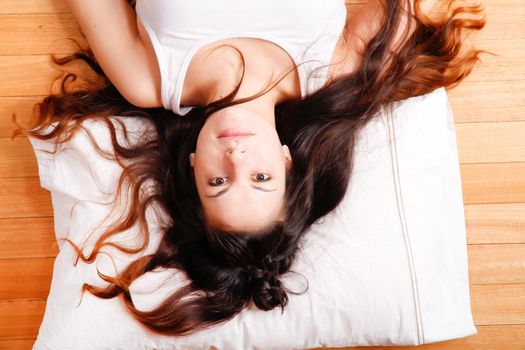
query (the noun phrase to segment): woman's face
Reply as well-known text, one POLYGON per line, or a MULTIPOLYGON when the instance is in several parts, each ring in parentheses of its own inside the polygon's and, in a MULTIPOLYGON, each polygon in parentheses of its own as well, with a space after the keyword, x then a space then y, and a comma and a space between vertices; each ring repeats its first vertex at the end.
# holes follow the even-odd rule
POLYGON ((281 144, 274 126, 271 122, 256 113, 237 105, 220 110, 208 118, 198 137, 196 151, 190 155, 190 162, 193 167, 196 184, 206 220, 209 225, 232 231, 255 231, 263 228, 276 220, 280 220, 284 201, 286 169, 291 165, 291 158, 287 147, 281 144))

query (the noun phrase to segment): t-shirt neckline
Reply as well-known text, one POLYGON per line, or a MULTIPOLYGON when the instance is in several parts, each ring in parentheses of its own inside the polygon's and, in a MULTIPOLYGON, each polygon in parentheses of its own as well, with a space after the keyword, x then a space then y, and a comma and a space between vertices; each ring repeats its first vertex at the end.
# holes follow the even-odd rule
MULTIPOLYGON (((192 59, 198 51, 206 45, 226 39, 239 38, 250 38, 264 40, 276 45, 285 51, 292 59, 295 65, 297 66, 300 85, 301 98, 304 97, 306 93, 306 82, 304 76, 306 74, 304 65, 299 63, 299 55, 285 42, 271 35, 263 35, 255 33, 231 33, 227 34, 224 34, 212 36, 200 41, 191 47, 184 57, 177 77, 172 107, 177 108, 181 115, 185 114, 195 106, 181 106, 181 102, 183 87, 187 72, 192 59)), ((163 78, 161 79, 163 92, 167 94, 167 87, 163 78)))

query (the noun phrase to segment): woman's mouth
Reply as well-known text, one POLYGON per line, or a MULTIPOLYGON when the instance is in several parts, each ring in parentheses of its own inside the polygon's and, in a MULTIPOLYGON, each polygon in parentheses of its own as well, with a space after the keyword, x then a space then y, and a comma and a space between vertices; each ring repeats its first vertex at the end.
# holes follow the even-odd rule
POLYGON ((227 130, 223 130, 219 135, 218 138, 235 137, 240 137, 253 136, 256 134, 248 130, 242 129, 225 129, 227 130))

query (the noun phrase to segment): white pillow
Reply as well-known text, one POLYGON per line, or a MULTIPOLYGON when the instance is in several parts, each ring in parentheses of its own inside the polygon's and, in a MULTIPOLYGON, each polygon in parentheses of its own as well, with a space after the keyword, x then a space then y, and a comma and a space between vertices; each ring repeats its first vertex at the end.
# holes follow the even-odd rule
MULTIPOLYGON (((355 169, 345 198, 337 209, 312 226, 293 269, 304 275, 310 284, 304 295, 292 295, 283 314, 279 308, 267 312, 246 308, 235 318, 214 328, 185 337, 170 337, 151 334, 127 314, 120 299, 103 300, 86 293, 78 307, 81 286, 85 282, 101 285, 95 266, 105 273, 115 272, 108 257, 103 254, 91 265, 80 262, 74 268, 75 253, 68 243, 60 243, 60 251, 56 259, 51 289, 44 317, 34 349, 282 349, 371 345, 414 345, 448 340, 477 334, 471 315, 468 275, 466 236, 460 175, 453 119, 445 90, 440 88, 432 93, 397 103, 392 114, 382 113, 362 129, 355 155, 355 169)), ((38 160, 41 185, 51 192, 54 210, 56 237, 68 237, 80 245, 108 211, 109 206, 95 203, 110 200, 121 170, 117 164, 99 156, 83 132, 68 143, 68 149, 53 156, 36 149, 53 149, 50 143, 31 138, 38 160)), ((185 280, 183 275, 175 271, 149 272, 132 285, 132 297, 138 308, 150 308, 185 280)), ((88 121, 84 124, 94 135, 103 149, 110 149, 107 129, 101 122, 88 121)), ((153 251, 160 238, 153 215, 147 214, 152 226, 152 242, 147 252, 153 251)), ((300 291, 304 286, 304 279, 288 274, 284 283, 300 291)), ((145 125, 132 118, 121 118, 130 130, 140 131, 145 125)), ((114 254, 118 270, 132 259, 114 254)), ((125 240, 132 240, 136 232, 132 229, 119 236, 125 240)), ((97 237, 98 229, 91 238, 91 242, 97 237)))

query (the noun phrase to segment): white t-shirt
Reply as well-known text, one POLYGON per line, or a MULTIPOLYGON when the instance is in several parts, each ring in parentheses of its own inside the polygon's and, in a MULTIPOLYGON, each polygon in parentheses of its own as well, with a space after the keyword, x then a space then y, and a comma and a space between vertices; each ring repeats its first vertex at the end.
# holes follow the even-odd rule
POLYGON ((184 80, 189 65, 194 54, 202 47, 210 43, 229 38, 248 37, 267 40, 282 47, 299 66, 298 68, 302 97, 314 92, 325 84, 328 70, 325 66, 329 64, 346 22, 346 8, 344 0, 227 0, 215 1, 193 0, 138 0, 136 4, 136 12, 147 31, 154 48, 160 68, 161 80, 161 93, 164 108, 169 109, 180 115, 185 115, 193 107, 180 105, 184 80))

